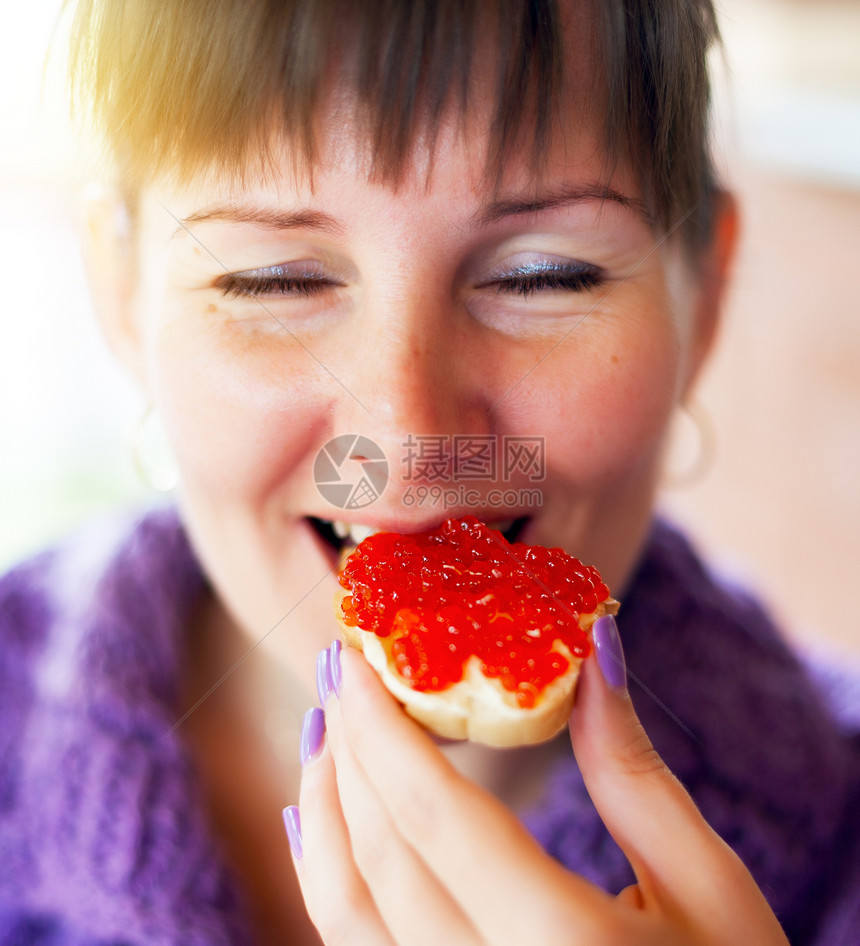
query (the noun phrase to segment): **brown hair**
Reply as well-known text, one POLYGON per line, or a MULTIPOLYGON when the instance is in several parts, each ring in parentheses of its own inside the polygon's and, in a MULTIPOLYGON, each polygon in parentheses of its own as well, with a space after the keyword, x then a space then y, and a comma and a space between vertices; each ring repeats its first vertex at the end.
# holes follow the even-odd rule
MULTIPOLYGON (((420 132, 431 140, 440 115, 453 99, 463 115, 468 107, 473 54, 488 34, 495 39, 497 69, 487 168, 497 178, 515 142, 528 141, 536 170, 563 100, 564 58, 562 20, 556 0, 219 0, 78 0, 72 35, 71 72, 74 93, 96 120, 129 191, 161 172, 173 172, 183 179, 209 168, 240 174, 250 154, 267 155, 273 114, 279 116, 285 134, 310 168, 314 160, 315 118, 335 63, 341 71, 349 60, 346 82, 356 95, 360 125, 371 147, 373 178, 397 184, 420 132)), ((603 131, 608 164, 627 163, 636 171, 653 217, 661 231, 679 226, 691 248, 708 239, 715 182, 708 150, 708 86, 706 53, 718 34, 711 0, 600 0, 594 5, 602 28, 594 41, 602 45, 606 102, 603 131)))

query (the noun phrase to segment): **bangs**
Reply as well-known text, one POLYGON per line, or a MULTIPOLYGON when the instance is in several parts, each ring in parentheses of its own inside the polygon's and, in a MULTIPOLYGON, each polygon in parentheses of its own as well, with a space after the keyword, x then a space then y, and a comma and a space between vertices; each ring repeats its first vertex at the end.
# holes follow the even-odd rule
POLYGON ((511 154, 531 156, 531 173, 538 181, 554 128, 590 110, 599 122, 608 178, 619 163, 633 170, 656 227, 666 233, 677 228, 693 251, 706 244, 712 235, 715 180, 710 156, 707 54, 718 35, 712 0, 571 0, 571 9, 591 11, 595 19, 565 24, 556 0, 157 0, 65 0, 75 4, 70 64, 74 103, 91 116, 128 195, 162 175, 186 182, 207 171, 241 178, 252 168, 270 169, 285 140, 297 169, 312 174, 325 117, 345 92, 358 135, 368 146, 370 180, 398 184, 419 142, 433 153, 442 119, 453 110, 466 134, 478 88, 483 122, 489 120, 485 165, 489 180, 497 186, 511 154), (584 53, 594 72, 575 89, 568 73, 583 65, 564 44, 584 53))
POLYGON ((318 122, 328 92, 342 86, 354 95, 357 129, 370 148, 372 179, 396 184, 403 174, 418 139, 429 141, 432 149, 443 112, 453 105, 464 119, 469 107, 476 50, 490 45, 495 53, 492 112, 487 159, 488 173, 498 176, 512 147, 525 143, 536 162, 546 147, 562 79, 561 25, 555 0, 362 0, 172 0, 132 0, 80 0, 73 23, 70 65, 74 104, 90 114, 126 184, 131 189, 166 173, 186 182, 202 172, 213 171, 240 177, 251 162, 265 164, 272 159, 272 127, 278 128, 299 162, 311 170, 315 159, 318 122))

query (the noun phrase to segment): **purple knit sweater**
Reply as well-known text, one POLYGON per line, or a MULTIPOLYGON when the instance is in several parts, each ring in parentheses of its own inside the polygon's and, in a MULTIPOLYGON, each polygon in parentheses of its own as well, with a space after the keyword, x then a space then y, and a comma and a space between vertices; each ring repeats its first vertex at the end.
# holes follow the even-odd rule
MULTIPOLYGON (((178 656, 185 617, 205 582, 174 509, 111 516, 12 570, 0 580, 0 944, 100 944, 210 946, 251 942, 240 899, 207 824, 189 758, 178 736, 168 734, 176 715, 178 656)), ((796 946, 856 946, 860 941, 860 679, 832 671, 817 671, 817 686, 779 638, 765 614, 751 600, 714 582, 679 534, 657 523, 625 601, 621 624, 637 708, 657 748, 695 797, 707 819, 739 853, 756 877, 796 946)), ((524 819, 547 849, 567 865, 615 892, 633 880, 628 864, 597 818, 572 760, 555 771, 543 802, 524 819)))

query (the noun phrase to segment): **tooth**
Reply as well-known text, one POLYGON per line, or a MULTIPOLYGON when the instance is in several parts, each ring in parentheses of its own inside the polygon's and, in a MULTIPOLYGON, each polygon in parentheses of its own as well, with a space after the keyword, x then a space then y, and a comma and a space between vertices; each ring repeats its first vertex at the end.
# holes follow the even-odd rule
POLYGON ((516 520, 512 519, 502 520, 492 522, 487 524, 489 528, 503 533, 510 529, 516 520))
POLYGON ((371 526, 354 523, 350 525, 349 532, 351 539, 356 545, 359 544, 371 535, 375 534, 378 530, 371 526))
POLYGON ((337 537, 343 539, 348 536, 350 527, 346 522, 340 521, 332 521, 332 528, 337 537))

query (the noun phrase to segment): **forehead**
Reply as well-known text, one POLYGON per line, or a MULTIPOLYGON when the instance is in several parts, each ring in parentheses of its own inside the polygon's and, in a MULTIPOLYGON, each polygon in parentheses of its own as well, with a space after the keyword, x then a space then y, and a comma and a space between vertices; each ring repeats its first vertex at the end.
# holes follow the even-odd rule
POLYGON ((476 112, 472 123, 453 113, 441 122, 432 141, 417 138, 397 180, 374 178, 372 149, 348 112, 332 111, 312 164, 299 162, 289 140, 268 151, 265 162, 250 160, 240 175, 209 172, 188 183, 153 188, 156 193, 184 224, 213 220, 281 229, 308 227, 340 236, 338 221, 353 217, 358 205, 381 213, 414 211, 416 219, 428 206, 444 207, 450 223, 468 230, 479 230, 500 220, 582 202, 609 202, 640 217, 649 227, 654 222, 640 195, 635 176, 625 167, 617 166, 609 173, 595 122, 584 116, 557 126, 539 164, 535 163, 527 143, 511 149, 498 177, 488 174, 486 154, 489 129, 476 112))
POLYGON ((241 246, 251 260, 254 246, 271 246, 272 241, 317 237, 328 247, 352 248, 365 261, 374 259, 375 250, 390 243, 393 234, 400 234, 399 250, 420 245, 426 259, 484 245, 488 241, 537 232, 598 233, 648 241, 654 232, 654 219, 638 194, 633 176, 618 171, 607 181, 602 176, 606 164, 582 136, 577 150, 560 141, 555 158, 549 154, 541 174, 534 175, 528 162, 513 161, 501 183, 487 182, 481 158, 463 135, 451 133, 450 140, 441 140, 431 166, 417 158, 412 172, 406 173, 398 186, 369 182, 365 170, 355 168, 360 159, 341 141, 335 154, 323 154, 312 176, 296 174, 288 155, 259 178, 248 175, 243 182, 211 177, 190 187, 148 192, 143 203, 145 231, 162 250, 189 245, 186 238, 221 257, 219 247, 241 246))

